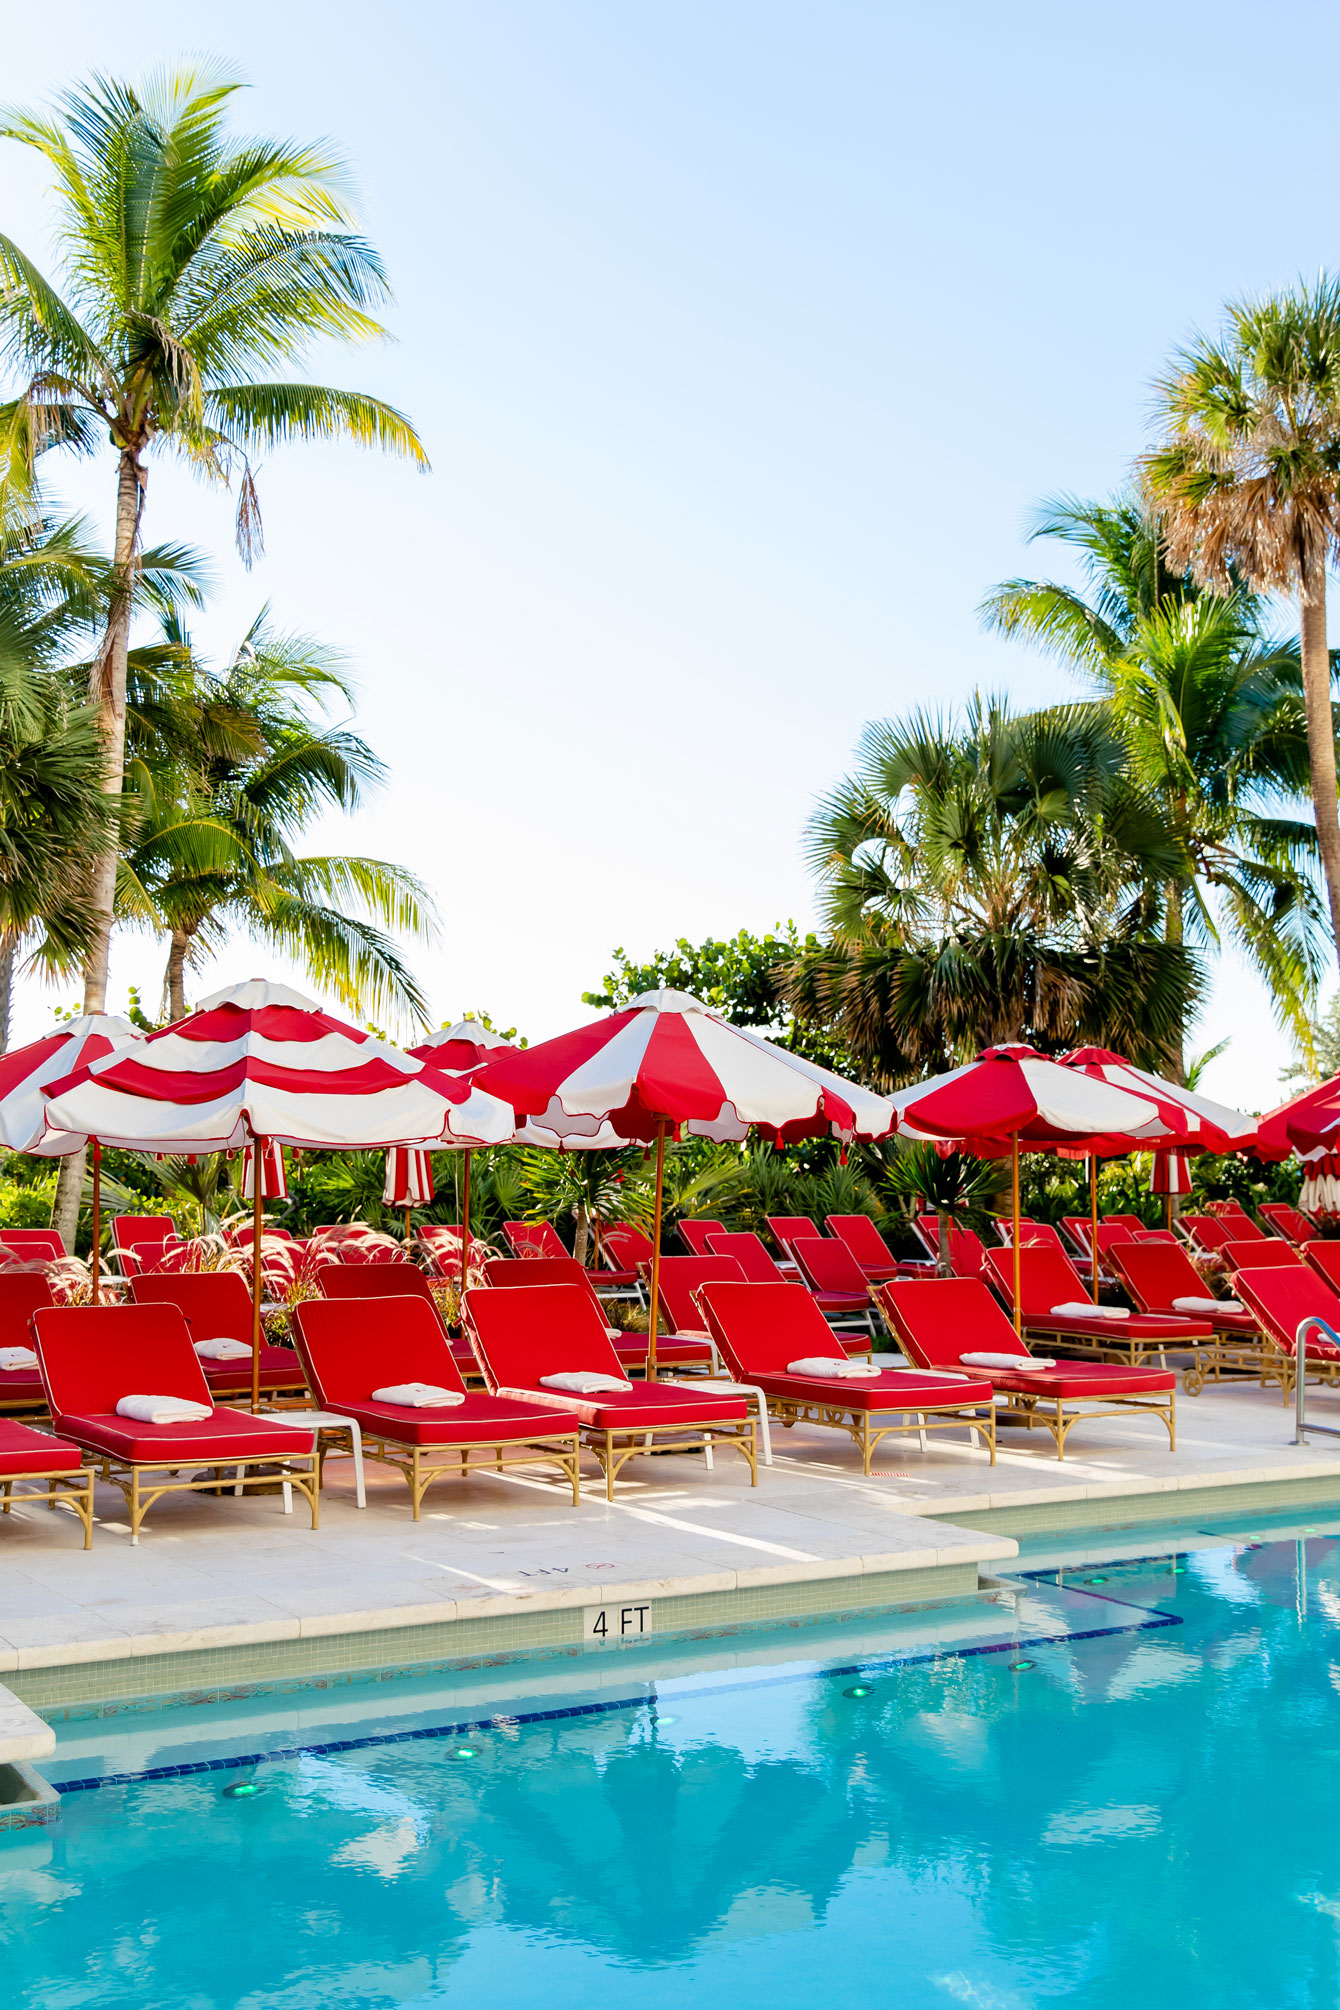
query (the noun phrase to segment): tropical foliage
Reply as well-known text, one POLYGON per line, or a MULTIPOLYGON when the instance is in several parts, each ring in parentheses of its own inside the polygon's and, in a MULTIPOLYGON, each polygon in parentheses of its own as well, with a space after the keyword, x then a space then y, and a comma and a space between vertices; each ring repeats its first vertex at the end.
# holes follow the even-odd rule
POLYGON ((821 806, 808 835, 811 861, 820 885, 830 943, 794 959, 787 994, 800 1015, 839 1027, 854 1056, 890 1084, 951 1064, 990 1044, 1023 1039, 1052 1050, 1083 1039, 1165 1066, 1199 990, 1199 975, 1184 947, 1159 938, 1158 887, 1185 870, 1185 853, 1156 795, 1131 775, 1119 735, 1091 705, 1016 716, 1002 701, 977 695, 962 719, 920 712, 867 727, 855 771, 821 806))
MULTIPOLYGON (((0 235, 0 342, 20 383, 0 418, 0 457, 13 469, 31 469, 39 453, 55 445, 90 454, 110 444, 116 460, 115 540, 104 626, 89 686, 102 738, 105 790, 121 791, 125 743, 127 662, 152 453, 169 453, 207 480, 237 488, 237 545, 248 560, 261 549, 261 524, 254 466, 256 453, 294 440, 348 439, 426 464, 422 446, 405 416, 374 397, 269 374, 297 362, 319 341, 362 342, 385 333, 374 312, 387 298, 386 276, 376 252, 355 227, 341 163, 324 146, 234 137, 226 124, 238 79, 204 65, 153 74, 140 84, 100 77, 65 92, 54 115, 12 114, 0 133, 41 155, 51 175, 63 264, 55 282, 13 240, 0 235)), ((86 1010, 104 1010, 116 877, 115 847, 95 859, 90 895, 95 927, 86 985, 86 1010)))
POLYGON ((1226 595, 1213 594, 1167 565, 1161 519, 1135 495, 1105 505, 1063 498, 1044 505, 1031 534, 1078 553, 1088 590, 1049 581, 1016 578, 997 587, 981 610, 989 628, 1034 643, 1076 669, 1094 693, 1123 745, 1130 779, 1158 802, 1183 861, 1158 889, 1162 937, 1206 952, 1219 946, 1222 932, 1259 969, 1285 1021, 1301 1032, 1318 976, 1321 914, 1314 885, 1315 829, 1305 815, 1308 759, 1297 647, 1270 634, 1263 601, 1230 576, 1226 595))

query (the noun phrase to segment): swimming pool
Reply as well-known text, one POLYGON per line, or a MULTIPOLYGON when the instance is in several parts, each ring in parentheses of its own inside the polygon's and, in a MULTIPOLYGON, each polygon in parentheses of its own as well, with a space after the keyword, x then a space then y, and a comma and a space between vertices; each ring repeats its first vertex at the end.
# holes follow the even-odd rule
POLYGON ((897 2010, 1015 2010, 1041 2003, 1330 2010, 1340 1995, 1340 1535, 1298 1530, 1285 1539, 1172 1541, 1160 1553, 1023 1574, 1005 1601, 812 1635, 790 1633, 621 1656, 592 1667, 494 1670, 448 1687, 426 1681, 387 1693, 244 1704, 68 1728, 48 1775, 67 1786, 63 1822, 46 1837, 0 1848, 0 1966, 6 2001, 34 2010, 133 2005, 138 2010, 370 2010, 370 2006, 590 2005, 617 1997, 647 2008, 894 2004, 897 2010), (166 1778, 121 1777, 210 1764, 166 1778))

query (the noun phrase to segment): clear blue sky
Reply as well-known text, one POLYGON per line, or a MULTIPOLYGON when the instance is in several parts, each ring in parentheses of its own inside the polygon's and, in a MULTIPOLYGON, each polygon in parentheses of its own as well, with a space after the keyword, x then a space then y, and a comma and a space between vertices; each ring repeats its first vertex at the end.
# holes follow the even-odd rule
MULTIPOLYGON (((799 841, 812 801, 840 775, 865 720, 989 684, 1027 705, 1069 689, 1061 670, 980 633, 973 609, 996 580, 1045 563, 1022 542, 1030 507, 1049 492, 1102 495, 1120 484, 1144 437, 1150 381, 1172 348, 1232 297, 1338 263, 1335 114, 1311 109, 1303 78, 1336 73, 1340 15, 1317 4, 962 5, 941 9, 837 0, 503 0, 367 6, 147 0, 129 13, 66 0, 58 15, 28 6, 6 23, 6 95, 39 103, 81 68, 127 72, 196 49, 231 60, 252 80, 238 118, 257 130, 331 136, 347 153, 396 288, 395 347, 315 359, 318 373, 393 398, 419 422, 435 466, 428 479, 345 450, 278 454, 261 474, 268 554, 249 579, 229 554, 229 502, 161 466, 152 476, 149 535, 184 535, 217 551, 220 591, 205 633, 221 647, 268 597, 280 619, 345 647, 361 684, 360 726, 395 771, 393 784, 352 833, 333 825, 321 840, 412 863, 436 889, 446 925, 443 946, 424 961, 437 1018, 480 1006, 537 1037, 574 1022, 616 943, 634 951, 813 912, 799 841)), ((1227 968, 1197 1038, 1235 1037, 1208 1084, 1251 1105, 1273 1102, 1284 1049, 1258 986, 1227 968)), ((2 151, 3 229, 46 257, 41 174, 11 147, 2 151)), ((113 478, 109 461, 62 477, 65 500, 103 511, 113 478)), ((160 949, 127 940, 114 977, 158 992, 160 949)), ((194 988, 246 974, 259 956, 241 946, 194 988)), ((39 1031, 51 1001, 30 992, 17 1030, 39 1031)))

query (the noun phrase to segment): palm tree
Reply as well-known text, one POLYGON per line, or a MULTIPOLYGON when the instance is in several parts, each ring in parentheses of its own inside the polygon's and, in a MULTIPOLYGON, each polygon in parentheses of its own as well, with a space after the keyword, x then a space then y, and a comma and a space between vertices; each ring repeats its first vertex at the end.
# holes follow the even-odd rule
POLYGON ((1301 666, 1316 839, 1325 878, 1335 949, 1340 958, 1340 836, 1330 662, 1326 630, 1326 570, 1340 548, 1340 283, 1323 274, 1313 286, 1229 307, 1222 341, 1201 340, 1180 354, 1159 388, 1165 438, 1142 462, 1144 479, 1165 521, 1169 562, 1219 591, 1230 591, 1235 570, 1254 590, 1297 592, 1300 612, 1301 666))
POLYGON ((1039 645, 1079 671, 1098 694, 1123 743, 1134 781, 1157 798, 1183 854, 1183 868, 1163 886, 1163 933, 1168 942, 1217 947, 1221 922, 1267 981, 1279 1011, 1296 1030, 1304 1026, 1317 978, 1317 901, 1310 869, 1316 834, 1307 821, 1280 815, 1281 801, 1306 792, 1307 756, 1296 649, 1269 637, 1258 597, 1236 583, 1226 595, 1210 594, 1166 566, 1159 517, 1133 496, 1107 505, 1064 498, 1044 504, 1033 533, 1081 552, 1088 593, 1054 582, 1015 578, 996 588, 980 610, 990 629, 1039 645))
POLYGON ((425 999, 386 928, 432 934, 432 903, 420 881, 402 867, 362 856, 299 856, 293 848, 312 819, 329 809, 353 812, 385 777, 379 758, 348 726, 328 726, 312 716, 311 703, 352 696, 331 653, 309 639, 275 633, 263 611, 221 675, 201 666, 178 622, 170 620, 159 648, 130 654, 127 739, 131 834, 118 879, 118 915, 170 938, 164 988, 170 1018, 186 1013, 185 978, 236 928, 302 963, 314 980, 366 1015, 389 1012, 426 1025, 425 999))
MULTIPOLYGON (((346 438, 427 464, 420 441, 406 417, 375 398, 298 381, 268 381, 256 374, 295 361, 320 339, 366 340, 386 332, 370 310, 388 298, 384 272, 375 250, 355 231, 339 162, 324 147, 231 137, 225 118, 238 81, 222 72, 201 67, 155 73, 142 85, 97 77, 63 95, 59 116, 12 115, 0 133, 40 152, 53 172, 66 269, 59 290, 14 242, 0 235, 0 328, 11 363, 26 380, 9 414, 2 454, 16 462, 55 442, 91 452, 109 437, 118 466, 112 587, 91 681, 106 756, 104 787, 113 796, 122 788, 128 648, 151 452, 171 452, 209 480, 238 485, 237 542, 246 560, 262 548, 253 454, 292 439, 346 438)), ((95 940, 86 968, 85 1008, 104 1010, 116 874, 114 849, 92 867, 95 940)))
POLYGON ((837 1026, 853 1052, 892 1082, 962 1058, 989 1044, 1025 1038, 1048 1048, 1093 1039, 1162 1065, 1199 984, 1187 950, 1155 939, 1156 886, 1184 870, 1184 855, 1157 802, 1126 775, 1121 742, 1093 707, 1066 707, 1020 717, 979 693, 962 723, 924 713, 872 724, 863 737, 857 771, 822 805, 809 830, 812 864, 824 888, 830 946, 794 960, 787 982, 797 1012, 837 1026))

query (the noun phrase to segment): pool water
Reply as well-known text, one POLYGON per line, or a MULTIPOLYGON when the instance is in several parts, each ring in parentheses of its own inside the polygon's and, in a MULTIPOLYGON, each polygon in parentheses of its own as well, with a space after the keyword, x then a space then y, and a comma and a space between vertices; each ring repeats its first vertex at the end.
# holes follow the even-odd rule
POLYGON ((76 1786, 50 1836, 0 1846, 0 1970, 4 2002, 35 2010, 132 2005, 138 2010, 362 2010, 367 2006, 588 2006, 617 1998, 648 2010, 800 2010, 885 2003, 899 2010, 1010 2010, 1062 2001, 1094 2009, 1333 2010, 1340 1997, 1340 1535, 1299 1531, 1282 1540, 1207 1537, 1133 1559, 1040 1568, 1000 1602, 817 1636, 788 1632, 545 1672, 495 1671, 451 1692, 457 1717, 443 1716, 431 1685, 333 1698, 299 1716, 275 1703, 69 1726, 50 1776, 76 1786), (107 1783, 108 1776, 223 1760, 220 1769, 107 1783))

